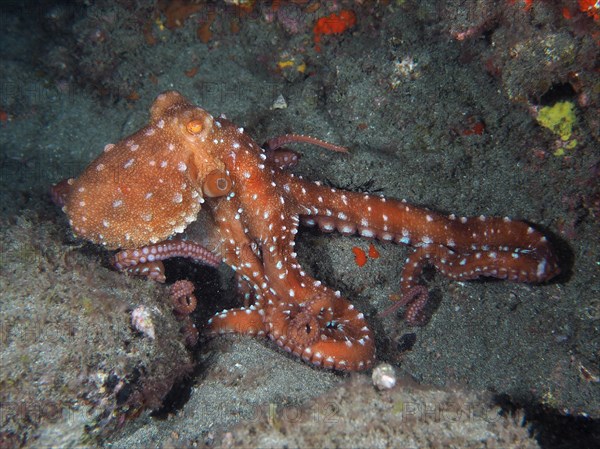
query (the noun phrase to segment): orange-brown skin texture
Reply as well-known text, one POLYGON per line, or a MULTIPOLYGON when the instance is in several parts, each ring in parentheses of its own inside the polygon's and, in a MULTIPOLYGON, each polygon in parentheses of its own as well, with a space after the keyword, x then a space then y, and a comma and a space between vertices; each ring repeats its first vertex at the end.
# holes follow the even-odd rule
MULTIPOLYGON (((446 216, 396 200, 334 189, 301 179, 283 170, 290 165, 259 146, 240 128, 191 104, 176 91, 162 93, 152 106, 150 125, 106 149, 67 189, 62 183, 56 196, 60 199, 76 234, 109 248, 127 250, 124 259, 135 265, 136 259, 130 260, 134 248, 148 245, 144 251, 168 252, 160 242, 182 231, 197 218, 201 208, 209 215, 202 222, 211 250, 236 271, 243 290, 252 292, 253 305, 220 312, 209 321, 209 331, 215 334, 229 332, 267 336, 288 351, 315 365, 342 370, 361 370, 371 367, 375 357, 373 335, 363 315, 346 299, 303 271, 295 257, 294 240, 300 220, 324 231, 333 231, 415 246, 416 250, 407 262, 400 282, 405 298, 412 298, 423 265, 429 262, 450 278, 465 280, 489 276, 521 282, 544 282, 558 273, 557 261, 545 236, 523 222, 493 217, 461 218, 446 216)), ((418 305, 408 304, 406 318, 412 325, 418 322, 427 295, 419 294, 418 305)), ((300 140, 288 136, 275 141, 271 148, 277 149, 284 142, 300 140)))

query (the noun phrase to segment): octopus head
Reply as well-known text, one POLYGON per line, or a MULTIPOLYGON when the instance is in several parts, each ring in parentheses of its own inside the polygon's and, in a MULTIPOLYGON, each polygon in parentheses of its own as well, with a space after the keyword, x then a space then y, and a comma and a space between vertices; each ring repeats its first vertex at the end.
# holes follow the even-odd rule
POLYGON ((64 208, 74 232, 80 236, 109 248, 132 248, 158 242, 184 230, 188 224, 196 220, 205 196, 218 196, 227 193, 231 187, 222 162, 211 151, 211 144, 219 130, 214 124, 214 119, 208 112, 191 104, 179 92, 169 91, 158 96, 150 110, 151 119, 148 125, 117 143, 106 145, 102 154, 87 167, 79 177, 69 182, 70 190, 64 201, 64 208))

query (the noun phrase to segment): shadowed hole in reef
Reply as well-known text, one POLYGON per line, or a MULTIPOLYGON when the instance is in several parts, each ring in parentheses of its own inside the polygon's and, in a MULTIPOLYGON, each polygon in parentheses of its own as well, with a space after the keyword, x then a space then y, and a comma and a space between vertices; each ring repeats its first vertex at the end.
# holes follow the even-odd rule
POLYGON ((411 333, 406 333, 401 336, 397 343, 397 351, 400 353, 411 351, 417 340, 417 336, 416 333, 410 332, 411 333))
MULTIPOLYGON (((170 285, 177 280, 186 279, 191 281, 196 286, 194 293, 198 302, 196 310, 190 316, 201 333, 206 322, 215 312, 227 307, 240 306, 231 304, 232 289, 223 290, 219 270, 197 263, 185 258, 173 258, 165 262, 166 285, 170 285)), ((151 416, 158 419, 167 419, 169 415, 177 413, 190 400, 193 386, 201 380, 212 357, 200 357, 201 351, 198 346, 203 344, 202 337, 195 347, 190 349, 193 358, 194 368, 190 374, 176 382, 164 398, 160 407, 151 412, 151 416)))
POLYGON ((494 397, 494 402, 501 407, 503 415, 514 414, 520 409, 525 411, 522 425, 529 427, 530 434, 535 438, 542 449, 592 448, 597 447, 600 440, 600 421, 582 416, 567 416, 557 410, 538 403, 516 402, 504 393, 494 397))
POLYGON ((178 410, 182 409, 189 400, 191 396, 191 388, 192 384, 188 381, 176 383, 163 400, 163 406, 153 411, 150 415, 151 417, 163 420, 167 419, 170 414, 175 414, 178 410))
POLYGON ((169 286, 178 280, 189 280, 194 284, 195 288, 194 294, 198 300, 196 310, 192 313, 192 317, 199 330, 203 326, 208 319, 216 313, 226 308, 238 307, 242 306, 240 298, 236 293, 236 286, 232 276, 232 279, 223 278, 218 270, 212 267, 198 263, 186 258, 173 258, 164 262, 165 266, 166 284, 169 286))
POLYGON ((182 410, 186 403, 190 400, 193 386, 203 378, 203 374, 207 368, 207 363, 200 363, 196 361, 196 365, 193 371, 187 376, 174 384, 163 400, 162 406, 152 411, 150 416, 157 419, 162 420, 168 419, 169 415, 174 415, 180 410, 182 410))
POLYGON ((570 83, 561 83, 559 84, 554 84, 540 97, 539 101, 539 105, 544 106, 550 106, 560 101, 564 101, 571 100, 576 96, 576 92, 570 83))

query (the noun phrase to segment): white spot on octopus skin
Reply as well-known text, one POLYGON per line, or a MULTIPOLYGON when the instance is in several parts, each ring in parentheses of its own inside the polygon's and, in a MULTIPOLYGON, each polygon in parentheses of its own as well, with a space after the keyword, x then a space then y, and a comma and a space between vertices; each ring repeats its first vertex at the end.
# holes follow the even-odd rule
POLYGON ((536 274, 538 277, 539 278, 543 276, 546 270, 547 263, 546 259, 542 259, 538 264, 536 274))
POLYGON ((359 232, 360 235, 367 238, 371 238, 374 237, 374 233, 372 230, 368 229, 360 229, 359 232))
POLYGON ((181 160, 178 164, 178 170, 182 172, 186 170, 187 169, 187 165, 182 161, 181 160))

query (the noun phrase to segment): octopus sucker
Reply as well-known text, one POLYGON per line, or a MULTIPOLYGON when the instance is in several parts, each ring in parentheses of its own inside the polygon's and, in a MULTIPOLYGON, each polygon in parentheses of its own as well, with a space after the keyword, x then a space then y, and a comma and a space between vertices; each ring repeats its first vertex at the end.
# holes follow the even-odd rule
POLYGON ((405 307, 405 319, 409 325, 424 325, 428 291, 419 281, 423 268, 427 263, 449 278, 461 281, 487 276, 519 282, 545 283, 559 273, 558 261, 549 240, 533 226, 521 221, 489 216, 467 217, 448 216, 398 200, 333 188, 295 176, 288 171, 298 163, 298 154, 283 145, 309 144, 344 153, 348 149, 310 137, 293 134, 275 137, 260 147, 245 131, 222 116, 216 121, 210 113, 194 105, 175 90, 160 94, 151 106, 149 125, 111 145, 76 178, 61 182, 52 188, 52 199, 67 213, 72 230, 83 238, 117 251, 113 263, 118 270, 165 282, 163 260, 173 257, 186 257, 214 267, 222 262, 234 269, 244 306, 219 312, 208 321, 205 331, 212 335, 235 333, 269 338, 286 351, 315 366, 344 371, 358 371, 370 368, 375 360, 375 340, 366 317, 338 292, 329 288, 303 271, 293 250, 299 223, 327 231, 414 246, 403 267, 400 283, 402 295, 398 305, 405 307), (198 242, 174 237, 188 228, 200 237, 198 242))

